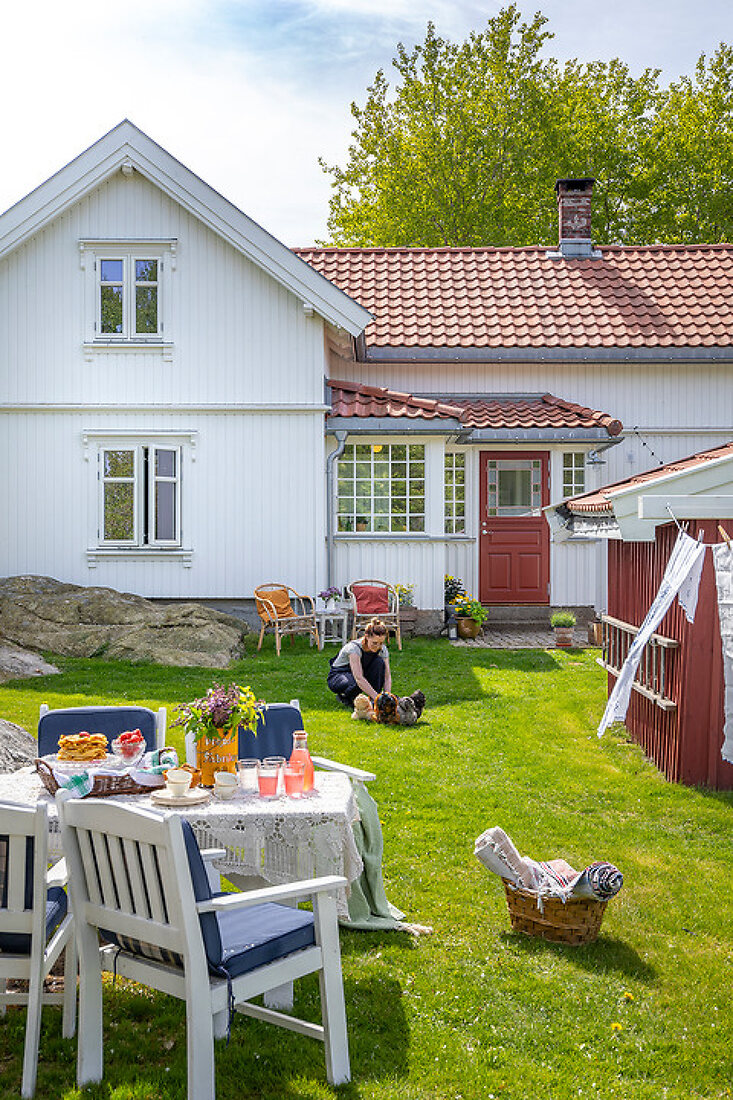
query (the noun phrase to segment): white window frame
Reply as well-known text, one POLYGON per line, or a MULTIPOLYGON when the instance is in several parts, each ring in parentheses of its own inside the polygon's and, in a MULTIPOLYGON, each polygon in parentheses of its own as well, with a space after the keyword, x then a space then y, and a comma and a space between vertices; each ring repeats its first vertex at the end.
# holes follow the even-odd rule
POLYGON ((444 455, 444 512, 443 525, 445 534, 456 535, 466 535, 467 521, 466 506, 468 466, 466 452, 446 448, 444 455), (462 488, 462 494, 458 492, 458 486, 455 478, 456 466, 455 462, 456 458, 462 459, 463 472, 464 478, 462 488), (453 478, 450 486, 451 492, 449 497, 448 460, 451 460, 453 478), (457 516, 457 505, 463 505, 463 516, 457 516))
POLYGON ((587 469, 585 452, 575 451, 563 451, 561 457, 561 463, 562 493, 563 499, 586 493, 587 479, 587 469), (572 466, 566 470, 566 459, 572 459, 572 466), (566 489, 566 477, 569 473, 570 489, 566 489), (580 472, 580 479, 577 478, 580 472), (582 484, 578 484, 579 479, 582 484))
POLYGON ((183 447, 178 443, 156 440, 136 442, 128 439, 111 439, 99 443, 97 453, 98 498, 97 519, 97 546, 109 549, 179 548, 182 544, 182 473, 183 447), (133 483, 133 539, 105 539, 105 486, 118 480, 104 475, 104 453, 110 451, 130 451, 133 455, 133 474, 131 479, 123 479, 133 483), (155 537, 155 488, 158 481, 175 482, 175 511, 176 531, 173 539, 160 539, 155 537), (173 451, 176 455, 177 474, 173 477, 158 477, 155 470, 158 451, 173 451), (144 521, 147 510, 147 527, 144 521))
POLYGON ((154 347, 164 351, 172 347, 171 280, 176 264, 177 242, 173 239, 160 240, 84 240, 79 242, 81 268, 86 274, 84 347, 86 352, 92 352, 96 349, 129 349, 154 347), (123 289, 122 333, 102 333, 101 297, 103 260, 121 260, 123 267, 122 285, 123 289), (136 287, 152 284, 137 280, 135 261, 155 261, 157 266, 157 330, 152 333, 140 333, 136 332, 136 287))
POLYGON ((427 465, 428 459, 428 449, 425 443, 401 439, 376 439, 371 441, 360 439, 347 445, 346 451, 354 451, 354 472, 351 477, 354 505, 350 512, 343 510, 340 483, 346 480, 343 455, 339 460, 336 482, 336 515, 337 533, 341 535, 363 535, 369 538, 384 536, 411 537, 422 537, 426 534, 428 521, 427 465), (368 447, 370 451, 369 461, 372 469, 370 479, 371 487, 369 509, 363 513, 367 525, 363 528, 358 528, 357 483, 356 470, 357 461, 364 462, 365 458, 357 459, 356 447, 368 447), (394 458, 392 450, 395 446, 406 447, 406 458, 405 526, 404 531, 394 524, 401 516, 393 510, 394 493, 393 485, 396 478, 392 471, 393 464, 398 460, 394 458), (389 461, 388 497, 389 507, 385 512, 379 512, 375 505, 376 500, 374 466, 383 451, 388 452, 381 458, 389 461), (409 473, 410 462, 423 463, 422 492, 414 495, 423 499, 423 512, 412 512, 410 506, 412 497, 409 473), (376 529, 375 520, 386 516, 388 521, 385 529, 376 529), (408 457, 410 448, 422 448, 422 458, 408 457), (421 528, 411 528, 412 518, 423 520, 421 528), (354 526, 342 527, 342 517, 348 517, 354 526))

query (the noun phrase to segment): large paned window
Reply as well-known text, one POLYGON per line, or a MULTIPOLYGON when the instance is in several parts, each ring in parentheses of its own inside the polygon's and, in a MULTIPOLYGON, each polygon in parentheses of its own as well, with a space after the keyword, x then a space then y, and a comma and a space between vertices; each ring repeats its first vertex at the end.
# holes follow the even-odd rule
POLYGON ((159 259, 139 256, 133 253, 106 258, 99 258, 96 262, 98 292, 95 330, 101 337, 118 337, 124 339, 142 338, 161 335, 162 331, 159 303, 159 259))
POLYGON ((585 492, 585 455, 581 452, 569 452, 563 454, 563 497, 568 497, 580 494, 585 492))
POLYGON ((179 546, 181 542, 181 447, 142 444, 100 447, 99 462, 100 503, 99 540, 101 545, 121 547, 156 547, 179 546))
POLYGON ((412 533, 425 532, 425 448, 423 444, 386 443, 382 444, 349 444, 338 462, 338 528, 339 532, 412 533))
POLYGON ((465 518, 466 487, 465 478, 465 452, 445 452, 444 506, 444 529, 446 534, 464 534, 466 529, 465 518))

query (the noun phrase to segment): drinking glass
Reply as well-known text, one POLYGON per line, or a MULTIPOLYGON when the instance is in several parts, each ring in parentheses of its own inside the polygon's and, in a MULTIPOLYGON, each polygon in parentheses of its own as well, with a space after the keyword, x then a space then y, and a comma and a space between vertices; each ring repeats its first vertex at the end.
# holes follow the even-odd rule
POLYGON ((265 757, 260 766, 258 772, 258 783, 260 796, 269 799, 273 799, 278 797, 282 774, 286 758, 279 756, 265 757))
POLYGON ((258 772, 260 764, 259 760, 254 758, 246 758, 237 761, 237 771, 240 787, 243 793, 248 796, 255 795, 258 791, 258 772))
POLYGON ((285 792, 287 796, 295 798, 300 798, 304 790, 304 765, 300 762, 289 762, 285 764, 284 773, 284 778, 285 792))

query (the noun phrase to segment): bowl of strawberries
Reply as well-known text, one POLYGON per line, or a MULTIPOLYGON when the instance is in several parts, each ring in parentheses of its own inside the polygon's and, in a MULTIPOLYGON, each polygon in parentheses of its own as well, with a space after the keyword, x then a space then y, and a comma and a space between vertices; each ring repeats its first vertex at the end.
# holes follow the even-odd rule
POLYGON ((122 732, 112 743, 111 747, 114 754, 126 762, 131 764, 137 762, 144 752, 146 747, 144 738, 139 729, 122 732))

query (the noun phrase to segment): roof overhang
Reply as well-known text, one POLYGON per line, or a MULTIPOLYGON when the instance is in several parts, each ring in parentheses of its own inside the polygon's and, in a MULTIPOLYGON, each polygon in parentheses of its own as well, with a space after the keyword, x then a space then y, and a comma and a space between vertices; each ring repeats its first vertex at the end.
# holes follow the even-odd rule
POLYGON ((459 420, 450 418, 388 417, 329 417, 326 421, 326 433, 330 434, 339 431, 345 431, 352 435, 392 434, 397 435, 413 434, 441 436, 456 440, 466 430, 459 420))
POLYGON ((541 442, 556 442, 587 443, 591 448, 594 443, 607 442, 609 438, 608 432, 603 426, 592 428, 571 427, 563 428, 535 428, 517 429, 499 428, 495 429, 483 428, 468 429, 469 433, 465 442, 479 444, 505 442, 510 443, 541 442))
POLYGON ((54 175, 0 216, 0 260, 8 255, 27 239, 41 230, 124 166, 127 173, 138 172, 301 300, 306 308, 312 310, 332 324, 356 337, 372 319, 371 314, 178 161, 130 122, 124 120, 54 175))
POLYGON ((733 347, 657 347, 635 348, 616 347, 612 348, 590 347, 586 348, 570 347, 565 348, 547 347, 505 348, 470 347, 376 347, 367 345, 362 357, 369 362, 404 363, 437 362, 498 363, 502 362, 515 363, 655 363, 671 365, 704 362, 733 363, 733 347))
POLYGON ((564 502, 549 505, 544 509, 555 542, 574 538, 620 538, 626 541, 654 542, 657 527, 668 524, 674 520, 717 519, 733 517, 733 455, 703 462, 696 466, 672 471, 661 476, 608 492, 608 510, 587 512, 573 510, 564 502))

